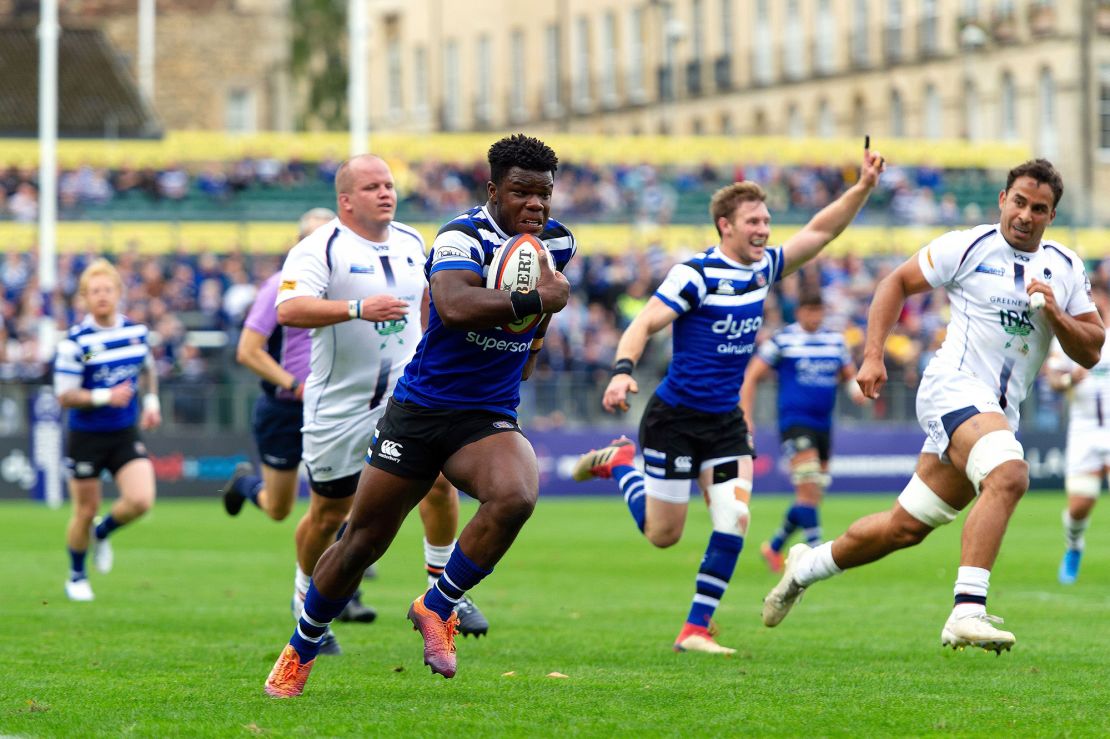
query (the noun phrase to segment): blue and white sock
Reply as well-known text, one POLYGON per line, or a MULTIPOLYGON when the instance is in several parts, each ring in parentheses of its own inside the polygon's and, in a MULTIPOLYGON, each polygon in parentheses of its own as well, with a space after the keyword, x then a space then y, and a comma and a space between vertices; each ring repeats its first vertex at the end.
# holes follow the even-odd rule
POLYGON ((460 601, 467 591, 471 589, 492 572, 492 569, 487 570, 478 565, 463 553, 460 547, 456 544, 441 576, 424 596, 424 605, 445 620, 449 618, 455 605, 460 601))
POLYGON ((237 478, 231 489, 245 499, 258 506, 258 495, 263 488, 263 482, 261 477, 257 475, 251 474, 237 478))
POLYGON ((123 526, 124 524, 117 522, 111 514, 107 514, 95 528, 95 535, 98 540, 106 540, 110 534, 117 529, 123 526))
POLYGON ((87 575, 85 565, 87 550, 78 551, 67 548, 71 563, 70 580, 75 582, 81 580, 87 579, 87 575))
POLYGON ((340 614, 351 598, 343 598, 335 600, 329 599, 321 594, 312 582, 309 587, 303 610, 298 621, 298 625, 289 642, 297 652, 303 665, 317 656, 321 643, 330 623, 340 614))
POLYGON ((795 504, 791 510, 793 521, 798 529, 802 530, 808 545, 815 547, 821 543, 821 530, 818 510, 814 506, 802 504, 795 504))
POLYGON ((612 476, 617 482, 624 497, 625 502, 638 528, 643 533, 645 524, 646 512, 645 476, 637 468, 631 465, 619 465, 612 468, 612 476))
POLYGON ((687 623, 706 629, 727 588, 743 546, 744 540, 742 536, 713 530, 696 579, 696 590, 687 619, 687 623))

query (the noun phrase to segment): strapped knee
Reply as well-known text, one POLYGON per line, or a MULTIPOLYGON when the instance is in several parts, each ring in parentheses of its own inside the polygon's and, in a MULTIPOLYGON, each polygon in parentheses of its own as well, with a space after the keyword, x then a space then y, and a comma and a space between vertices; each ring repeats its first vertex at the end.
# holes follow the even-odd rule
POLYGON ((980 492, 981 483, 994 469, 1006 462, 1015 460, 1024 462, 1024 449, 1010 430, 996 430, 985 434, 974 444, 969 454, 965 471, 968 478, 973 484, 976 494, 980 492))
POLYGON ((1073 495, 1091 498, 1098 498, 1101 490, 1101 478, 1096 474, 1091 474, 1070 474, 1065 477, 1065 490, 1068 495, 1073 495))
POLYGON ((714 482, 707 489, 713 530, 745 537, 750 521, 750 512, 748 504, 751 494, 752 482, 738 477, 738 464, 733 460, 714 468, 713 475, 714 482))
POLYGON ((817 459, 808 459, 793 466, 791 474, 792 483, 795 485, 804 484, 814 484, 823 487, 824 479, 825 476, 821 469, 821 462, 817 459))
POLYGON ((933 528, 950 523, 957 517, 958 511, 940 498, 918 475, 914 474, 911 479, 897 499, 900 506, 915 519, 933 528))

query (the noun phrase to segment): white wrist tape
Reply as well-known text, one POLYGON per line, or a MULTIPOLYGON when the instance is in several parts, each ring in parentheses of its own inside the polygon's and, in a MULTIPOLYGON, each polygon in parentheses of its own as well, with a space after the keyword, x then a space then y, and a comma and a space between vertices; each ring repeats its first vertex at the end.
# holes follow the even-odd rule
POLYGON ((352 299, 348 301, 348 315, 351 320, 361 319, 361 300, 352 299))
POLYGON ((98 407, 108 405, 111 399, 111 389, 107 388, 97 388, 90 391, 92 405, 98 407))
POLYGON ((145 412, 161 412, 160 400, 157 394, 153 393, 144 394, 142 406, 145 412))

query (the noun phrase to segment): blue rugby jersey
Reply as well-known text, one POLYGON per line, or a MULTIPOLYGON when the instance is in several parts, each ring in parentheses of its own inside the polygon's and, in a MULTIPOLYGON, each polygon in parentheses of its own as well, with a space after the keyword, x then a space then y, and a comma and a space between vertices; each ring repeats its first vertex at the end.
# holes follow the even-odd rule
POLYGON ((758 355, 778 372, 778 415, 780 430, 784 431, 792 425, 825 431, 830 430, 841 370, 852 362, 847 346, 841 333, 821 328, 812 333, 805 331, 796 323, 785 327, 760 346, 758 355))
MULTIPOLYGON (((90 315, 68 330, 66 338, 59 342, 54 365, 55 387, 61 390, 67 384, 62 377, 80 378, 78 387, 89 390, 112 387, 126 381, 136 384, 140 372, 149 355, 148 330, 145 325, 135 323, 120 314, 112 327, 99 327, 90 315)), ((89 432, 116 431, 132 427, 137 423, 139 412, 138 391, 128 406, 121 408, 106 406, 90 408, 71 408, 69 414, 69 427, 74 430, 89 432)))
MULTIPOLYGON (((433 408, 460 408, 483 409, 515 416, 523 367, 527 360, 530 344, 538 326, 523 334, 513 334, 499 328, 479 329, 450 329, 444 326, 436 309, 433 295, 429 310, 428 327, 394 391, 395 400, 433 408)), ((471 208, 442 227, 433 244, 424 269, 430 283, 433 274, 442 270, 469 270, 485 279, 496 248, 511 238, 493 220, 486 207, 471 208)), ((568 228, 550 218, 539 238, 549 250, 559 271, 563 271, 575 252, 577 244, 568 228)))
POLYGON ((679 314, 673 325, 673 346, 672 359, 666 375, 656 392, 663 401, 673 406, 683 406, 710 413, 725 413, 737 407, 739 391, 747 364, 754 350, 756 335, 763 322, 763 305, 772 284, 783 277, 783 255, 781 247, 767 247, 762 258, 749 266, 725 257, 715 245, 672 269, 654 295, 679 314))

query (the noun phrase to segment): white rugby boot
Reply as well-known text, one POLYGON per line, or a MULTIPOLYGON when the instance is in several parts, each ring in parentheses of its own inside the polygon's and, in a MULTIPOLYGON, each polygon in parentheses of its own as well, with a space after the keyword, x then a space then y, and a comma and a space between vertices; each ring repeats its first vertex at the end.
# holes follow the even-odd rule
POLYGON ((113 569, 114 556, 111 544, 109 543, 108 539, 98 539, 96 535, 96 528, 102 519, 99 516, 95 518, 90 527, 89 537, 90 537, 89 543, 94 564, 99 573, 108 574, 113 569))
POLYGON ((806 543, 797 543, 790 548, 788 555, 783 566, 783 573, 780 580, 764 599, 762 613, 762 620, 765 626, 770 627, 777 626, 786 616, 795 603, 800 599, 806 588, 795 581, 794 577, 797 567, 804 556, 812 550, 806 543))
POLYGON ((94 600, 94 595, 87 577, 76 581, 69 579, 65 582, 65 590, 68 600, 80 602, 89 602, 94 600))
POLYGON ((954 611, 949 617, 942 630, 941 639, 942 647, 951 647, 955 650, 961 650, 968 646, 974 646, 989 651, 994 651, 999 656, 1003 650, 1009 651, 1016 641, 1015 636, 1010 632, 998 629, 993 625, 1003 623, 1003 618, 989 615, 984 611, 968 613, 958 617, 954 611))

